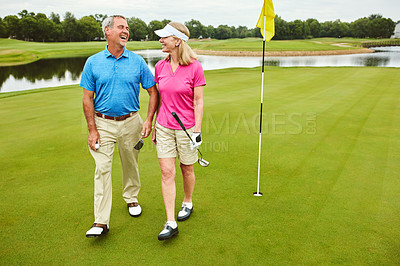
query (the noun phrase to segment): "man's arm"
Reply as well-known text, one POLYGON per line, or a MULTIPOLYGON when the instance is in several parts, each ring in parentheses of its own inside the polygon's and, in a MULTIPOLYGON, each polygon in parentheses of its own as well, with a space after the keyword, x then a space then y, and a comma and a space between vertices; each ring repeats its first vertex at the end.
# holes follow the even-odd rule
POLYGON ((147 117, 143 125, 142 136, 143 138, 147 138, 150 134, 152 129, 152 123, 154 116, 155 113, 158 107, 159 99, 159 94, 156 85, 155 85, 148 89, 147 90, 147 91, 150 97, 149 101, 147 117))
POLYGON ((87 123, 89 132, 88 139, 88 144, 92 150, 97 150, 95 149, 95 145, 97 142, 100 146, 100 136, 96 127, 94 115, 95 115, 94 106, 94 92, 89 90, 83 89, 83 109, 84 113, 87 123))

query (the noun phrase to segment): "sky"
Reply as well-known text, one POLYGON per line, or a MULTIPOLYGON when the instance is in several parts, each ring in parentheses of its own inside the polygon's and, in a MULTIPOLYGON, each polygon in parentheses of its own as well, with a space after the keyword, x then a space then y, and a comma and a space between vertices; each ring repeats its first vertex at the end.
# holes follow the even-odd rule
MULTIPOLYGON (((1 0, 0 18, 9 15, 16 15, 25 8, 28 12, 41 13, 49 15, 53 12, 60 15, 62 20, 66 11, 70 11, 78 19, 86 15, 103 14, 111 15, 119 14, 129 18, 136 17, 141 19, 148 23, 153 20, 160 20, 167 19, 184 23, 193 19, 200 21, 205 26, 211 25, 215 27, 221 25, 236 26, 246 26, 250 28, 254 28, 261 10, 263 0, 174 0, 168 1, 160 0, 68 0, 1 0)), ((339 19, 344 22, 351 22, 363 17, 367 17, 372 14, 379 14, 396 22, 400 20, 400 0, 394 0, 295 0, 273 0, 275 13, 286 21, 303 20, 314 18, 320 22, 333 21, 339 19)))

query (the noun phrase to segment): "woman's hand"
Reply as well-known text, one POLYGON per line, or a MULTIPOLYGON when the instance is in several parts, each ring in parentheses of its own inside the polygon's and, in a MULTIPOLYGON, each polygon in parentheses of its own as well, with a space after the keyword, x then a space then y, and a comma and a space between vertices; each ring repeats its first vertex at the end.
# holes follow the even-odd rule
POLYGON ((156 145, 157 144, 156 137, 156 128, 154 127, 152 132, 151 137, 153 144, 156 145))

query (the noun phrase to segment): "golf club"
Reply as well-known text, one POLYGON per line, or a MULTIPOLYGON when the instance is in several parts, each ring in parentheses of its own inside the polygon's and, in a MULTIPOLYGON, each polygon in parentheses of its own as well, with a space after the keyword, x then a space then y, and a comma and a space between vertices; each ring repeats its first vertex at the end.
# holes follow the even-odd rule
MULTIPOLYGON (((193 145, 194 143, 192 139, 187 132, 185 127, 179 117, 175 112, 171 112, 172 115, 177 121, 188 137, 192 143, 193 145)), ((200 155, 200 159, 199 157, 198 162, 201 166, 206 167, 209 165, 209 162, 203 159, 201 151, 197 148, 198 151, 200 155)))

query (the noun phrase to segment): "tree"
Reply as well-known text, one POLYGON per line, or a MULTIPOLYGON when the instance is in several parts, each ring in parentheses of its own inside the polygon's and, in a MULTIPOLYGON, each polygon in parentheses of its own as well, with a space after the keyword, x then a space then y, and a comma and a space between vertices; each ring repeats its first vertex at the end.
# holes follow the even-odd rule
POLYGON ((372 38, 390 38, 390 37, 393 33, 395 28, 395 24, 390 18, 388 19, 381 17, 383 16, 377 15, 371 15, 369 18, 368 26, 369 32, 369 37, 372 38))
POLYGON ((104 19, 108 17, 107 16, 106 14, 95 14, 94 17, 99 24, 101 26, 104 19))
POLYGON ((19 19, 17 16, 13 15, 9 15, 4 18, 4 22, 6 26, 7 31, 7 35, 10 37, 14 37, 14 38, 20 35, 20 30, 19 19))
POLYGON ((374 38, 390 38, 394 31, 396 23, 391 19, 387 19, 382 17, 382 15, 376 14, 371 14, 368 18, 364 17, 357 20, 351 23, 350 26, 351 36, 361 38, 367 38, 365 37, 374 38))
POLYGON ((78 32, 80 32, 78 28, 78 24, 76 19, 72 13, 70 12, 66 12, 62 24, 64 32, 64 37, 66 41, 75 41, 79 39, 78 32))
POLYGON ((33 12, 29 12, 26 10, 23 10, 17 14, 22 18, 27 17, 34 17, 35 15, 35 13, 33 12))
POLYGON ((145 22, 142 20, 138 18, 133 17, 128 19, 127 18, 128 25, 130 29, 130 39, 136 41, 145 40, 147 36, 148 32, 148 28, 145 22))
POLYGON ((20 33, 24 39, 25 41, 29 41, 32 40, 37 29, 37 21, 34 17, 30 16, 25 16, 20 19, 20 33))
POLYGON ((103 35, 101 27, 96 19, 92 16, 85 16, 83 17, 77 21, 78 26, 80 30, 80 37, 82 41, 91 41, 93 40, 102 38, 103 35))
POLYGON ((52 41, 59 41, 63 39, 64 34, 64 30, 62 24, 60 24, 54 23, 54 27, 52 27, 52 32, 51 30, 50 36, 51 36, 49 40, 52 41))
POLYGON ((232 32, 230 27, 226 25, 219 25, 215 30, 215 38, 218 39, 227 39, 231 38, 232 32))
POLYGON ((214 26, 210 25, 206 27, 205 32, 205 36, 202 37, 209 38, 215 38, 215 30, 214 26))
MULTIPOLYGON (((262 34, 261 33, 260 28, 256 27, 251 30, 252 32, 252 36, 258 38, 263 38, 262 34)), ((275 39, 276 34, 274 37, 275 39)), ((275 31, 276 33, 276 28, 275 31)))
POLYGON ((185 23, 185 26, 189 29, 191 38, 195 38, 197 39, 201 37, 205 37, 206 33, 206 27, 197 20, 192 19, 191 21, 185 23))
MULTIPOLYGON (((276 15, 274 20, 275 24, 275 34, 273 38, 277 40, 284 40, 289 39, 289 27, 288 22, 287 22, 284 20, 278 15, 276 15)), ((258 35, 254 36, 256 37, 262 37, 261 33, 258 35)))
POLYGON ((362 18, 358 19, 350 24, 350 29, 352 38, 353 37, 360 38, 364 38, 368 36, 368 25, 369 19, 364 17, 365 18, 362 18))
POLYGON ((332 21, 326 21, 322 23, 321 24, 321 37, 332 37, 329 34, 330 28, 332 27, 333 23, 332 21))
POLYGON ((296 21, 290 22, 288 23, 289 31, 289 35, 291 38, 292 39, 305 39, 310 33, 307 23, 303 21, 299 20, 294 20, 296 21))
POLYGON ((50 35, 53 30, 53 27, 55 27, 55 23, 52 21, 48 19, 46 15, 42 13, 38 13, 35 17, 36 26, 35 27, 33 35, 33 39, 36 41, 40 41, 44 42, 49 40, 51 35, 50 35))
POLYGON ((231 29, 231 33, 232 33, 230 37, 231 38, 238 38, 239 34, 237 30, 234 26, 231 26, 230 29, 231 29))
POLYGON ((55 23, 56 24, 61 24, 60 15, 53 12, 52 12, 49 17, 49 19, 55 23))
POLYGON ((52 12, 49 17, 49 20, 53 22, 53 26, 52 24, 49 40, 52 41, 59 41, 63 39, 64 34, 64 30, 60 19, 60 15, 53 12, 52 12))
POLYGON ((350 24, 351 23, 343 22, 341 24, 341 36, 344 37, 351 37, 350 24))
POLYGON ((2 18, 0 16, 0 38, 4 38, 8 37, 6 25, 2 18))
POLYGON ((238 38, 243 38, 250 37, 249 35, 249 31, 247 27, 245 26, 240 26, 237 28, 238 38))
POLYGON ((311 36, 315 38, 316 38, 320 37, 321 33, 321 26, 318 20, 314 19, 311 18, 306 21, 309 27, 311 36))
POLYGON ((161 21, 155 20, 154 20, 150 22, 148 26, 148 36, 149 40, 159 40, 159 37, 153 32, 156 30, 160 29, 164 27, 164 25, 161 21))
POLYGON ((163 26, 161 27, 164 27, 171 22, 171 20, 165 19, 161 21, 163 26))
MULTIPOLYGON (((87 41, 104 38, 101 29, 101 23, 108 16, 104 14, 97 14, 83 17, 77 20, 71 12, 66 12, 62 22, 59 15, 52 12, 49 17, 42 13, 35 14, 24 9, 16 15, 9 15, 0 20, 0 38, 9 37, 29 41, 29 40, 42 41, 87 41)), ((287 22, 277 15, 275 17, 275 40, 298 39, 325 37, 342 37, 371 38, 387 38, 392 37, 396 24, 391 18, 385 18, 379 14, 372 14, 368 17, 360 18, 353 22, 349 23, 338 20, 320 23, 317 19, 311 18, 305 21, 297 20, 291 22, 287 22)), ((199 21, 193 19, 185 23, 191 34, 190 38, 213 38, 220 39, 253 37, 262 38, 259 28, 253 28, 249 29, 243 25, 237 27, 224 25, 220 25, 216 28, 211 25, 206 27, 199 21)), ((164 27, 172 20, 164 19, 162 21, 154 20, 147 25, 143 20, 133 17, 127 20, 130 31, 130 40, 156 40, 160 39, 153 32, 164 27)))
POLYGON ((349 24, 342 22, 338 19, 331 23, 329 28, 327 34, 329 37, 334 37, 338 38, 346 36, 349 36, 349 28, 350 30, 349 24))

